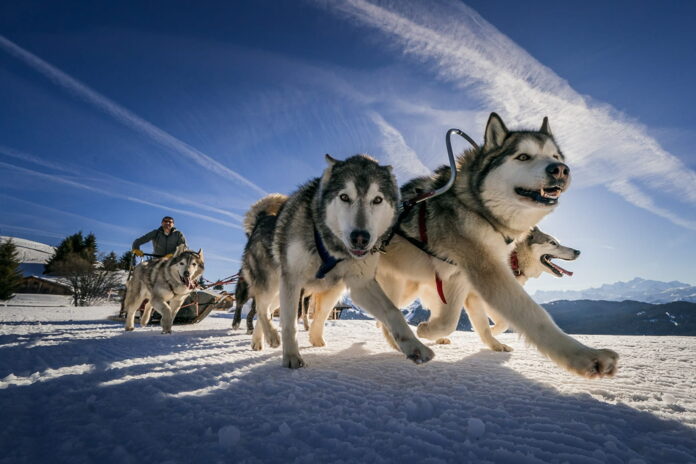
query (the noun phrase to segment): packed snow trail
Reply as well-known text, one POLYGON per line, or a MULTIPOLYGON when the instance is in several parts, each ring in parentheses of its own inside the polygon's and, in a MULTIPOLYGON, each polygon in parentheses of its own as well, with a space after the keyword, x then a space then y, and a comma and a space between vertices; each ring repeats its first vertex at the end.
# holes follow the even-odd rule
POLYGON ((231 314, 214 313, 196 326, 175 326, 172 335, 161 335, 157 326, 125 333, 121 324, 105 319, 117 311, 116 307, 75 308, 0 307, 0 409, 3 413, 0 463, 46 462, 103 463, 273 462, 418 463, 456 462, 497 463, 696 463, 696 337, 579 336, 588 345, 616 349, 621 355, 619 376, 608 380, 586 380, 560 369, 510 333, 499 338, 516 350, 512 353, 495 353, 484 348, 475 333, 456 332, 451 345, 435 346, 436 359, 419 367, 389 348, 372 321, 329 321, 326 330, 327 348, 310 348, 306 332, 299 332, 300 347, 309 367, 295 371, 282 368, 280 349, 250 350, 250 335, 230 330, 231 314))

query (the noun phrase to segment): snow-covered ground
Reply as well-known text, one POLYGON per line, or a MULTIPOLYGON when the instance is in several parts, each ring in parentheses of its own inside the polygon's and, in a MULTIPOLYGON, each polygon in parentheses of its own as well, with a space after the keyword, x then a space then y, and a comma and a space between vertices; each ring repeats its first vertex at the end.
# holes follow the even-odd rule
POLYGON ((117 311, 115 306, 85 308, 0 306, 0 362, 1 462, 178 463, 296 462, 397 463, 477 462, 516 463, 695 463, 696 455, 696 337, 580 336, 584 343, 616 349, 621 355, 621 370, 615 379, 590 381, 565 372, 524 345, 514 334, 504 334, 500 340, 514 347, 514 353, 495 353, 483 348, 475 334, 458 332, 452 337, 453 345, 435 346, 436 360, 418 367, 387 347, 373 321, 332 321, 326 328, 327 348, 310 348, 306 333, 300 331, 300 344, 308 367, 296 371, 280 368, 280 349, 251 352, 250 339, 243 331, 230 331, 231 314, 215 313, 196 326, 175 326, 173 335, 160 335, 157 326, 125 333, 121 324, 106 319, 117 311))

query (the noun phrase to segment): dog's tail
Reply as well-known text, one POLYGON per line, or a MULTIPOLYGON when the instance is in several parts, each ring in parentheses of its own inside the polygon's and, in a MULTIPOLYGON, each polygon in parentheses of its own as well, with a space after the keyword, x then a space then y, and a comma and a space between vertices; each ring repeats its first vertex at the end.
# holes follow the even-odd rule
POLYGON ((274 216, 278 214, 288 198, 285 194, 274 193, 266 196, 254 203, 244 216, 244 229, 247 236, 250 236, 253 231, 257 221, 261 215, 274 216))

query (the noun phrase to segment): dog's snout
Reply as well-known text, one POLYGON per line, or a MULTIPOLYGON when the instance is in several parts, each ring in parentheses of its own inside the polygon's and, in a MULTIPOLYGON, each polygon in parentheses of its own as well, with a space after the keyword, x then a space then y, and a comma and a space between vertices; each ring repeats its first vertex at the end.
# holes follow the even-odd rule
POLYGON ((573 250, 575 257, 577 257, 581 254, 580 250, 575 249, 573 250))
POLYGON ((567 179, 570 174, 570 169, 566 164, 557 162, 558 163, 553 163, 549 164, 546 168, 547 173, 554 178, 559 179, 567 179))
POLYGON ((187 278, 190 277, 190 272, 187 270, 186 270, 183 275, 187 278))
POLYGON ((370 241, 370 233, 365 230, 353 230, 350 235, 350 241, 352 246, 359 249, 363 249, 366 248, 370 241))

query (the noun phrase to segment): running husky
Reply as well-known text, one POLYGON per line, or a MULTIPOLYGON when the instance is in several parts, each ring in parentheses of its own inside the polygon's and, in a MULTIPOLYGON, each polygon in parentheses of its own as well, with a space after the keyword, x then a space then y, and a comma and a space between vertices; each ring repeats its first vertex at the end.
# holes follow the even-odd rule
POLYGON ((304 365, 296 339, 296 310, 302 290, 312 295, 315 307, 309 338, 313 346, 324 346, 323 327, 329 313, 345 289, 349 288, 354 302, 369 311, 386 326, 400 350, 416 363, 428 362, 433 356, 433 352, 417 339, 399 311, 386 296, 375 279, 379 255, 373 252, 389 232, 396 218, 399 191, 390 167, 381 166, 373 159, 365 155, 357 155, 339 162, 326 154, 328 166, 321 177, 309 181, 287 199, 276 218, 271 221, 260 200, 247 215, 253 225, 243 262, 244 276, 250 286, 250 296, 255 297, 258 319, 252 339, 252 349, 262 349, 263 337, 273 347, 280 345, 280 338, 269 317, 270 310, 280 304, 283 348, 283 367, 298 368, 304 365), (266 251, 272 245, 272 256, 266 251))
MULTIPOLYGON (((538 131, 509 131, 497 114, 491 113, 486 127, 483 147, 466 152, 458 158, 456 183, 449 191, 420 205, 406 214, 380 261, 378 279, 385 291, 398 306, 403 307, 418 296, 431 312, 431 318, 418 326, 418 335, 433 340, 446 336, 455 329, 462 307, 472 307, 472 300, 480 299, 544 354, 565 368, 583 376, 598 377, 615 374, 618 355, 610 350, 589 348, 561 331, 546 312, 529 297, 510 271, 509 258, 516 241, 523 240, 540 220, 554 209, 562 193, 570 185, 570 171, 552 135, 547 117, 538 131), (424 238, 419 246, 414 246, 419 236, 424 238)), ((450 174, 450 167, 440 167, 432 177, 415 178, 401 188, 402 196, 409 199, 445 184, 450 174)), ((477 329, 489 326, 485 311, 474 311, 471 323, 477 329)))
MULTIPOLYGON (((572 248, 560 245, 557 239, 541 231, 538 227, 534 227, 527 237, 517 244, 510 257, 510 266, 515 277, 521 285, 525 284, 529 278, 538 278, 544 271, 559 278, 564 276, 573 274, 551 261, 554 259, 574 260, 580 255, 580 251, 572 248)), ((512 348, 499 342, 494 336, 504 332, 510 327, 507 321, 485 305, 482 300, 470 296, 467 300, 466 311, 470 320, 483 320, 482 316, 475 313, 481 310, 486 316, 494 321, 495 325, 489 328, 487 324, 476 328, 478 334, 483 342, 494 351, 512 351, 512 348)), ((437 344, 450 344, 449 338, 439 338, 437 344)))
POLYGON ((142 302, 146 301, 145 307, 140 320, 143 327, 148 324, 153 307, 162 317, 161 323, 162 333, 170 333, 174 319, 183 302, 195 287, 204 270, 204 258, 201 249, 197 252, 186 250, 186 245, 179 245, 171 258, 163 258, 142 263, 135 268, 131 277, 127 284, 126 299, 124 305, 127 312, 125 326, 126 331, 132 331, 134 327, 134 317, 142 302))

